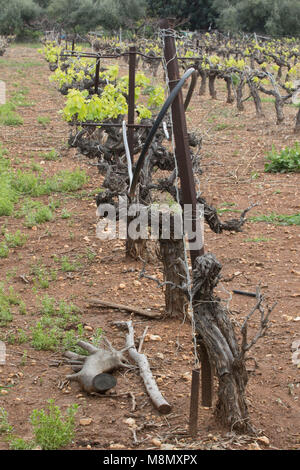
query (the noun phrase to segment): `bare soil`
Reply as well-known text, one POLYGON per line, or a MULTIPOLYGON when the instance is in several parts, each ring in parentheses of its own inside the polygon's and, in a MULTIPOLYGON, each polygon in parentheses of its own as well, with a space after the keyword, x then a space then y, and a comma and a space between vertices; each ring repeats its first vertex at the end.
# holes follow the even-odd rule
MULTIPOLYGON (((218 288, 219 295, 228 305, 237 328, 254 305, 255 299, 234 295, 231 290, 238 289, 253 292, 259 284, 268 304, 277 303, 267 335, 251 349, 249 367, 252 371, 247 389, 247 397, 251 421, 258 431, 258 436, 237 436, 214 421, 213 409, 199 408, 199 428, 197 436, 192 438, 187 435, 190 401, 191 373, 195 362, 192 338, 192 326, 187 319, 149 319, 113 309, 91 307, 88 300, 92 297, 164 313, 164 299, 162 291, 151 280, 138 278, 143 263, 125 259, 125 242, 117 240, 103 242, 96 238, 96 206, 92 192, 101 186, 101 179, 93 163, 66 145, 70 129, 59 113, 65 99, 49 82, 49 67, 34 47, 12 45, 3 58, 10 63, 0 64, 0 78, 6 82, 9 96, 15 90, 14 83, 27 87, 29 91, 27 98, 34 105, 18 110, 25 122, 21 127, 0 127, 0 140, 7 149, 15 167, 31 162, 41 163, 40 153, 55 148, 62 156, 61 160, 42 163, 46 176, 63 169, 83 168, 90 177, 83 196, 74 198, 69 195, 54 196, 61 201, 54 220, 30 229, 24 227, 22 218, 2 217, 1 222, 11 233, 19 229, 29 236, 24 247, 11 249, 8 258, 0 258, 0 280, 13 288, 26 304, 27 314, 22 316, 15 306, 13 322, 0 330, 3 339, 21 330, 29 333, 40 317, 39 299, 44 295, 71 301, 80 307, 87 341, 99 327, 117 349, 124 346, 124 334, 111 323, 132 318, 137 338, 148 325, 148 334, 160 336, 161 341, 146 340, 143 348, 162 393, 172 406, 172 413, 162 416, 155 410, 145 390, 141 379, 135 371, 116 371, 117 387, 110 392, 119 396, 89 396, 82 392, 77 384, 64 382, 71 368, 62 362, 57 368, 50 365, 52 361, 63 359, 60 351, 36 351, 29 342, 7 344, 7 363, 0 366, 0 385, 7 388, 0 389, 0 406, 6 410, 15 435, 31 440, 33 433, 29 418, 33 409, 43 409, 51 397, 63 411, 72 403, 80 404, 76 419, 76 437, 67 449, 285 449, 300 449, 299 368, 292 363, 291 343, 300 337, 300 295, 299 226, 286 226, 248 221, 241 233, 214 234, 205 226, 205 250, 215 254, 223 266, 223 279, 218 288), (76 259, 80 256, 81 267, 79 271, 68 273, 61 271, 48 288, 35 290, 30 273, 32 264, 40 261, 49 268, 58 268, 53 255, 76 259), (39 116, 50 117, 50 123, 44 126, 36 121, 39 116), (134 418, 136 426, 136 443, 128 418, 134 418), (61 217, 64 208, 72 214, 67 220, 61 217), (132 391, 136 402, 134 412, 132 398, 124 394, 132 391), (91 258, 87 256, 89 249, 96 255, 91 258), (31 60, 32 66, 24 67, 31 60)), ((195 131, 203 137, 201 187, 204 197, 217 208, 241 210, 253 203, 259 203, 249 215, 294 214, 300 212, 299 174, 270 174, 264 172, 265 154, 274 146, 279 149, 294 143, 297 138, 293 132, 296 108, 285 106, 286 121, 278 127, 272 102, 263 103, 265 117, 257 119, 252 101, 245 102, 245 111, 239 114, 234 105, 225 104, 225 84, 218 84, 218 100, 194 95, 187 114, 188 131, 195 131)), ((162 266, 157 262, 147 266, 147 272, 162 279, 162 266)), ((259 325, 259 316, 252 320, 251 334, 255 334, 259 325)), ((10 449, 4 435, 0 435, 0 449, 10 449)), ((223 219, 240 216, 234 212, 224 212, 223 219)))

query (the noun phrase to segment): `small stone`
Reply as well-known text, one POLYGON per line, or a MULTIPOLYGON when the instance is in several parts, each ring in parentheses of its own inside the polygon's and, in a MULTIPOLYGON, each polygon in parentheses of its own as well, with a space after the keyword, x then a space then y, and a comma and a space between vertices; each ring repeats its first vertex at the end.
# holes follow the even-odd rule
POLYGON ((162 339, 159 335, 155 335, 149 334, 151 335, 147 335, 150 340, 155 341, 162 341, 162 339))
POLYGON ((285 314, 281 316, 287 321, 292 321, 293 319, 293 317, 285 314))
POLYGON ((263 444, 267 446, 269 446, 270 442, 268 438, 265 436, 260 436, 262 437, 258 437, 257 440, 258 441, 263 444))
POLYGON ((2 389, 1 392, 2 395, 4 395, 8 394, 8 391, 4 389, 2 389))
POLYGON ((141 282, 137 280, 134 280, 133 282, 135 286, 141 286, 141 282))
POLYGON ((121 289, 125 289, 126 287, 126 285, 122 283, 119 285, 120 290, 121 289))
POLYGON ((125 446, 122 444, 117 443, 113 443, 109 445, 110 449, 125 449, 125 446))
POLYGON ((136 427, 136 423, 135 419, 131 418, 129 418, 123 421, 123 422, 131 427, 136 427))
POLYGON ((186 382, 187 380, 187 382, 191 380, 192 377, 190 372, 187 372, 183 374, 182 377, 186 382))
POLYGON ((255 442, 248 445, 248 450, 261 450, 260 446, 256 443, 258 442, 255 442))
POLYGON ((157 447, 161 447, 162 445, 161 441, 159 439, 155 438, 154 437, 151 441, 152 444, 157 447))
POLYGON ((93 420, 91 419, 93 418, 81 418, 79 422, 81 426, 87 426, 91 424, 93 420))
POLYGON ((87 331, 93 331, 93 328, 90 326, 86 325, 85 327, 84 325, 84 329, 87 331))

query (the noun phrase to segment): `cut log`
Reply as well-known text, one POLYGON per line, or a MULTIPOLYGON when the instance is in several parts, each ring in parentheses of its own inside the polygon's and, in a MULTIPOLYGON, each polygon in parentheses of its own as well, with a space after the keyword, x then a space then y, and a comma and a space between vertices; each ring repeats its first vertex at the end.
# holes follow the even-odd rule
POLYGON ((116 383, 115 379, 111 376, 108 376, 107 372, 123 367, 130 367, 129 363, 126 363, 123 354, 124 350, 118 351, 114 349, 106 338, 103 339, 108 347, 108 349, 97 348, 91 344, 80 340, 77 345, 89 352, 88 356, 80 355, 67 350, 64 355, 70 360, 68 362, 72 365, 74 373, 65 377, 71 381, 77 381, 81 386, 82 390, 88 393, 101 392, 113 387, 116 383))

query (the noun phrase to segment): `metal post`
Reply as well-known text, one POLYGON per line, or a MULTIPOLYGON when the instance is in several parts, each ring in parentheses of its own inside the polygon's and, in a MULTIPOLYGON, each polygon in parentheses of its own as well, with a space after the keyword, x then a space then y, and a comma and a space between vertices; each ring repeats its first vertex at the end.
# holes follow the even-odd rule
POLYGON ((201 338, 198 340, 200 352, 201 370, 201 398, 202 406, 211 407, 212 403, 213 389, 213 373, 212 369, 207 352, 206 348, 201 338))
MULTIPOLYGON (((184 106, 182 93, 180 90, 172 105, 172 115, 175 144, 175 151, 181 185, 182 197, 182 201, 183 205, 192 205, 192 228, 195 233, 196 226, 196 219, 195 221, 197 203, 194 177, 190 152, 184 106)), ((168 75, 170 90, 174 89, 180 78, 179 69, 176 51, 175 40, 170 34, 165 37, 165 49, 164 53, 167 66, 168 75)), ((202 248, 189 250, 193 267, 196 258, 204 253, 204 249, 202 248)), ((169 22, 167 19, 161 22, 163 29, 170 29, 169 22)))
POLYGON ((99 93, 98 92, 99 80, 100 64, 100 59, 98 56, 96 59, 96 63, 95 80, 95 94, 99 93))
MULTIPOLYGON (((178 167, 181 186, 182 198, 182 205, 188 204, 192 206, 192 211, 193 231, 195 234, 196 222, 194 217, 196 213, 196 192, 189 146, 184 106, 182 92, 180 91, 172 105, 172 115, 175 145, 175 151, 178 167)), ((175 87, 179 79, 179 69, 176 50, 175 39, 171 34, 167 34, 165 38, 165 47, 164 54, 167 65, 169 84, 171 90, 175 87)), ((212 373, 207 352, 203 343, 201 343, 201 358, 202 396, 202 402, 211 407, 212 399, 212 373)), ((204 254, 203 243, 200 249, 190 250, 191 261, 193 268, 196 258, 204 254)), ((169 19, 161 20, 161 28, 167 30, 171 27, 169 19)))
POLYGON ((128 125, 131 125, 131 127, 128 127, 128 144, 131 157, 132 161, 134 160, 134 127, 132 127, 135 121, 135 80, 136 58, 136 46, 131 46, 129 52, 129 86, 128 95, 129 93, 128 102, 128 125))
POLYGON ((189 431, 189 432, 191 436, 195 436, 197 433, 198 413, 199 391, 199 381, 200 371, 196 369, 195 368, 192 372, 191 398, 190 405, 189 431))

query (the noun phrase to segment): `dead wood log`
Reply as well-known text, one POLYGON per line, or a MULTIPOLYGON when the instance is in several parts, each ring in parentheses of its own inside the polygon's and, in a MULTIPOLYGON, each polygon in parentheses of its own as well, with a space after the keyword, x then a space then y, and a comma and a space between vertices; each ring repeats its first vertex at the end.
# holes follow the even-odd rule
POLYGON ((102 307, 107 307, 120 310, 124 310, 129 312, 131 313, 135 313, 139 315, 144 316, 151 318, 160 318, 160 314, 148 311, 131 306, 120 304, 118 304, 94 298, 90 299, 90 305, 102 307))
POLYGON ((72 365, 73 371, 76 373, 69 375, 65 377, 71 381, 77 381, 85 392, 90 393, 102 391, 104 389, 99 389, 98 383, 99 375, 106 373, 118 368, 125 367, 131 367, 126 361, 123 354, 126 350, 126 348, 120 351, 115 350, 105 337, 104 340, 109 349, 101 349, 96 347, 89 343, 82 341, 80 341, 76 344, 90 353, 89 356, 80 355, 70 351, 65 352, 65 357, 68 358, 68 363, 72 365))
POLYGON ((133 326, 131 321, 126 322, 114 322, 114 324, 120 327, 125 327, 129 330, 126 336, 126 348, 128 351, 129 357, 138 365, 140 374, 144 382, 146 390, 150 397, 154 405, 160 413, 164 414, 168 414, 171 410, 171 406, 164 398, 158 388, 154 378, 153 377, 148 361, 145 355, 138 352, 135 346, 134 339, 134 331, 133 326))

